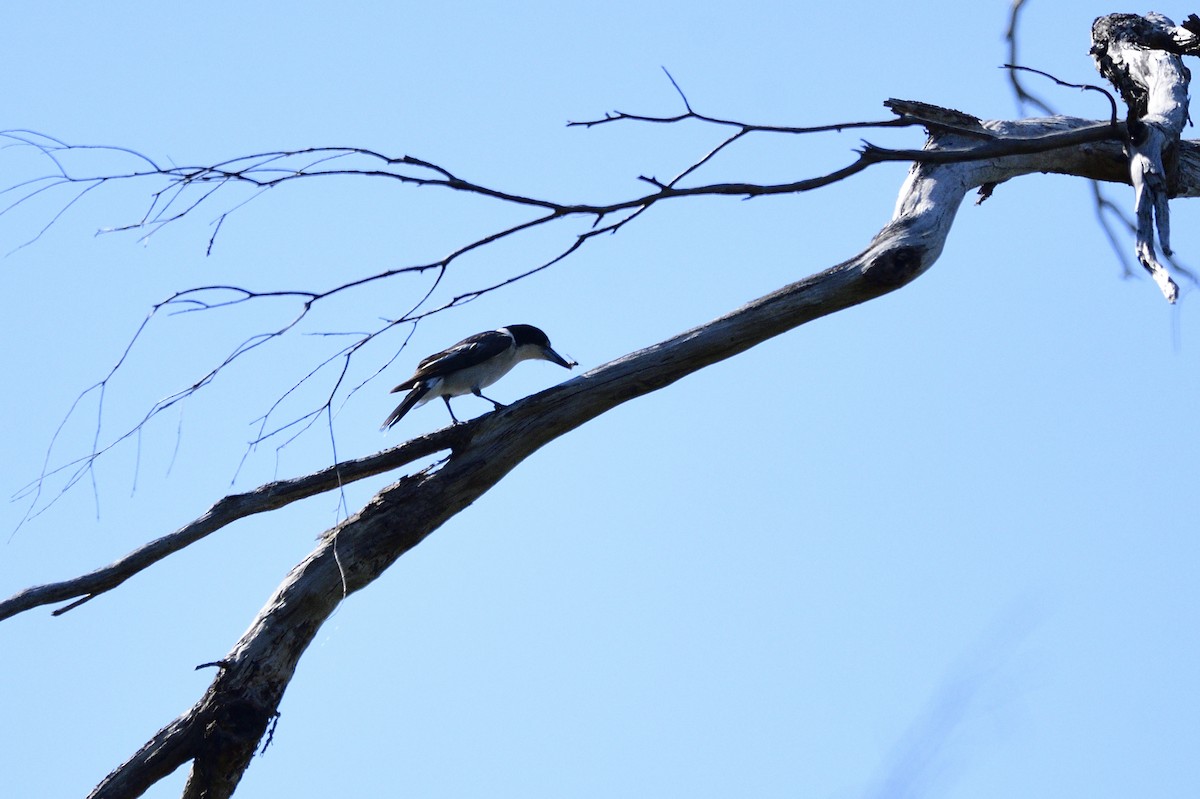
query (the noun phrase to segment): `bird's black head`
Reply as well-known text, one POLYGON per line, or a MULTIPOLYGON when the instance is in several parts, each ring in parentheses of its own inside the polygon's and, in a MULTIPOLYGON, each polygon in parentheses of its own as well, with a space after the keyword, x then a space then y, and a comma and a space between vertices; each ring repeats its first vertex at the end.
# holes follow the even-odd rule
POLYGON ((569 369, 578 364, 563 357, 552 349, 548 338, 542 330, 534 326, 522 324, 515 324, 503 328, 513 337, 517 352, 517 357, 523 359, 535 358, 549 361, 569 369))
POLYGON ((508 330, 514 338, 516 346, 529 345, 540 347, 549 347, 550 343, 546 334, 540 329, 534 326, 525 324, 507 325, 504 329, 508 330))

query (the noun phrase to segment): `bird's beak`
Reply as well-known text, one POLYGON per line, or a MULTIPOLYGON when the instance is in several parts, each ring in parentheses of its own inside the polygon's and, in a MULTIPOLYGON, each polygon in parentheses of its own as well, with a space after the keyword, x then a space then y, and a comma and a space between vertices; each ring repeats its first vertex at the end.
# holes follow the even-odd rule
POLYGON ((578 364, 574 361, 570 361, 566 359, 549 347, 543 347, 542 354, 544 359, 569 369, 578 364))

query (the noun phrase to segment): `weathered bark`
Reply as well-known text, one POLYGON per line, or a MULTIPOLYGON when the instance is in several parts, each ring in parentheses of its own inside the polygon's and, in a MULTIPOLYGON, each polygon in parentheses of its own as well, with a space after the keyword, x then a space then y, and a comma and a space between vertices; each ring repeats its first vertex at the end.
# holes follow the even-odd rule
POLYGON ((1155 233, 1164 253, 1171 256, 1168 201, 1178 183, 1177 155, 1181 134, 1188 117, 1188 88, 1191 73, 1183 64, 1180 53, 1195 51, 1195 35, 1160 14, 1149 14, 1145 17, 1127 14, 1115 14, 1098 18, 1093 25, 1091 50, 1099 70, 1119 91, 1128 108, 1128 146, 1130 179, 1134 188, 1137 225, 1136 250, 1139 261, 1155 280, 1168 301, 1174 302, 1178 295, 1178 288, 1156 255, 1155 233))

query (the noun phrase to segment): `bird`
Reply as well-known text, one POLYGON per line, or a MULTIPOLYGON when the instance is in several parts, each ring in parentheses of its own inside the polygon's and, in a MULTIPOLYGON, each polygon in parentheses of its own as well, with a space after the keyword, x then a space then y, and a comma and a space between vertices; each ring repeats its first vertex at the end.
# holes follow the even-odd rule
POLYGON ((578 364, 567 360, 552 349, 547 335, 540 328, 525 324, 515 324, 473 335, 444 350, 422 360, 412 376, 392 389, 391 393, 408 390, 408 394, 383 423, 381 429, 386 430, 394 425, 412 409, 436 397, 443 398, 454 424, 461 424, 450 406, 450 398, 470 393, 492 402, 497 411, 505 405, 481 394, 482 389, 494 383, 510 371, 519 361, 536 359, 549 361, 569 369, 578 364))

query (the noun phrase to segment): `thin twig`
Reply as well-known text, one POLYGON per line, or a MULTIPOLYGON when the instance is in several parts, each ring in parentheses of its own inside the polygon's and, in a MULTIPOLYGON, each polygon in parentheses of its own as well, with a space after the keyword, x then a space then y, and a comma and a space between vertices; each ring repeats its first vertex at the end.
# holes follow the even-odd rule
POLYGON ((72 603, 54 611, 52 615, 60 615, 118 586, 130 577, 168 556, 242 518, 282 507, 296 501, 345 486, 350 483, 393 470, 438 452, 462 446, 470 438, 475 421, 448 427, 368 457, 336 464, 304 477, 273 482, 246 493, 227 496, 216 503, 203 515, 173 533, 142 546, 110 565, 71 580, 32 587, 0 602, 0 621, 32 608, 74 599, 72 603))

